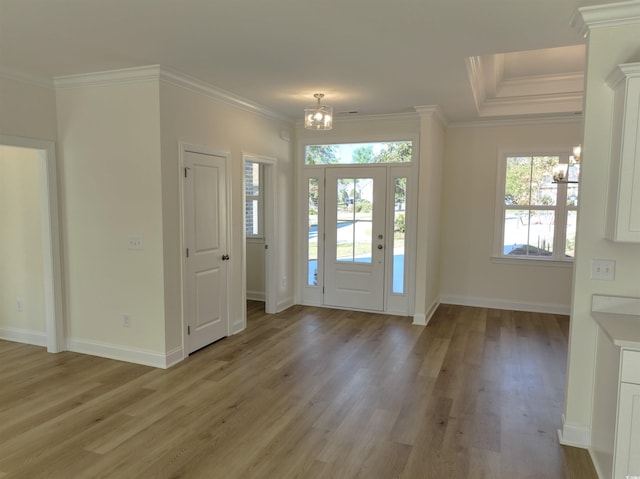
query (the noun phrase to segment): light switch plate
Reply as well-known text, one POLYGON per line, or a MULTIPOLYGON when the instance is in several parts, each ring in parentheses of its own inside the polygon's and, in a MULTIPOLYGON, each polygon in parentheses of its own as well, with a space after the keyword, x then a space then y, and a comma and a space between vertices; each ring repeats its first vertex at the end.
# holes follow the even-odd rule
POLYGON ((128 249, 131 250, 143 250, 144 248, 143 241, 142 237, 137 236, 133 236, 128 238, 128 249))
POLYGON ((591 260, 591 279, 598 280, 609 281, 613 281, 615 278, 615 260, 591 260))

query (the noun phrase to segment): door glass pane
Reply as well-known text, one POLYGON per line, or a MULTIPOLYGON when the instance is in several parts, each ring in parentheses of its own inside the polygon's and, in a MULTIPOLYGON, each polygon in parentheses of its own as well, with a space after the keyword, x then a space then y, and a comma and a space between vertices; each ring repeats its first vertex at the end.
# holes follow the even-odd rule
POLYGON ((372 244, 373 182, 373 178, 337 178, 337 189, 336 260, 342 262, 357 262, 372 263, 372 244))
POLYGON ((308 184, 308 261, 308 279, 307 286, 318 286, 318 201, 319 197, 318 182, 318 178, 310 178, 308 184))
POLYGON ((566 238, 565 251, 565 256, 570 257, 575 257, 575 244, 576 232, 577 210, 571 210, 567 212, 566 238))
POLYGON ((552 210, 523 210, 507 209, 505 213, 504 240, 504 254, 514 256, 551 256, 553 253, 553 241, 555 212, 552 210))
POLYGON ((394 233, 393 238, 392 287, 392 293, 397 294, 404 294, 405 246, 405 216, 406 194, 406 178, 395 178, 394 183, 394 233))

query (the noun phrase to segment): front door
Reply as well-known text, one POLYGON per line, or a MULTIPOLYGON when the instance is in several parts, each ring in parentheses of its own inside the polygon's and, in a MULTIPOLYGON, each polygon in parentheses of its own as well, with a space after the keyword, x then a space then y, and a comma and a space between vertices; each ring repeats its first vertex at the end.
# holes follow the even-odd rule
POLYGON ((339 307, 379 311, 384 311, 385 245, 385 226, 386 169, 382 167, 360 167, 335 167, 326 169, 325 237, 325 263, 324 304, 339 307))
POLYGON ((227 274, 227 232, 226 209, 226 158, 222 156, 184 151, 183 191, 185 260, 184 297, 185 347, 188 354, 228 335, 227 274))

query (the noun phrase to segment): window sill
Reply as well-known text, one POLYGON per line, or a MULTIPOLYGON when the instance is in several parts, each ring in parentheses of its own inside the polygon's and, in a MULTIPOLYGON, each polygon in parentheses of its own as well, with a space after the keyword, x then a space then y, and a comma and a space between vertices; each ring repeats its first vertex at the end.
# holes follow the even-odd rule
POLYGON ((530 266, 554 267, 567 268, 573 268, 574 264, 574 260, 558 260, 537 258, 515 257, 507 257, 491 256, 491 263, 530 266))

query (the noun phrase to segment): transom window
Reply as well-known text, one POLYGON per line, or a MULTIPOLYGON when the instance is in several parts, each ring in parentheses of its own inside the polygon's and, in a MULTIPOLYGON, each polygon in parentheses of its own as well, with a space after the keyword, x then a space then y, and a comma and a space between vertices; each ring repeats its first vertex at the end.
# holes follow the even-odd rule
POLYGON ((313 145, 307 145, 305 148, 305 165, 356 164, 397 163, 406 163, 411 162, 412 152, 412 141, 397 141, 389 142, 313 145))
POLYGON ((500 172, 502 183, 498 200, 500 228, 498 236, 496 256, 507 258, 523 258, 545 260, 571 261, 574 257, 576 224, 578 199, 578 185, 579 165, 571 161, 568 155, 554 154, 556 155, 507 155, 502 158, 500 172), (560 167, 565 167, 567 172, 563 182, 554 182, 554 172, 560 167))

